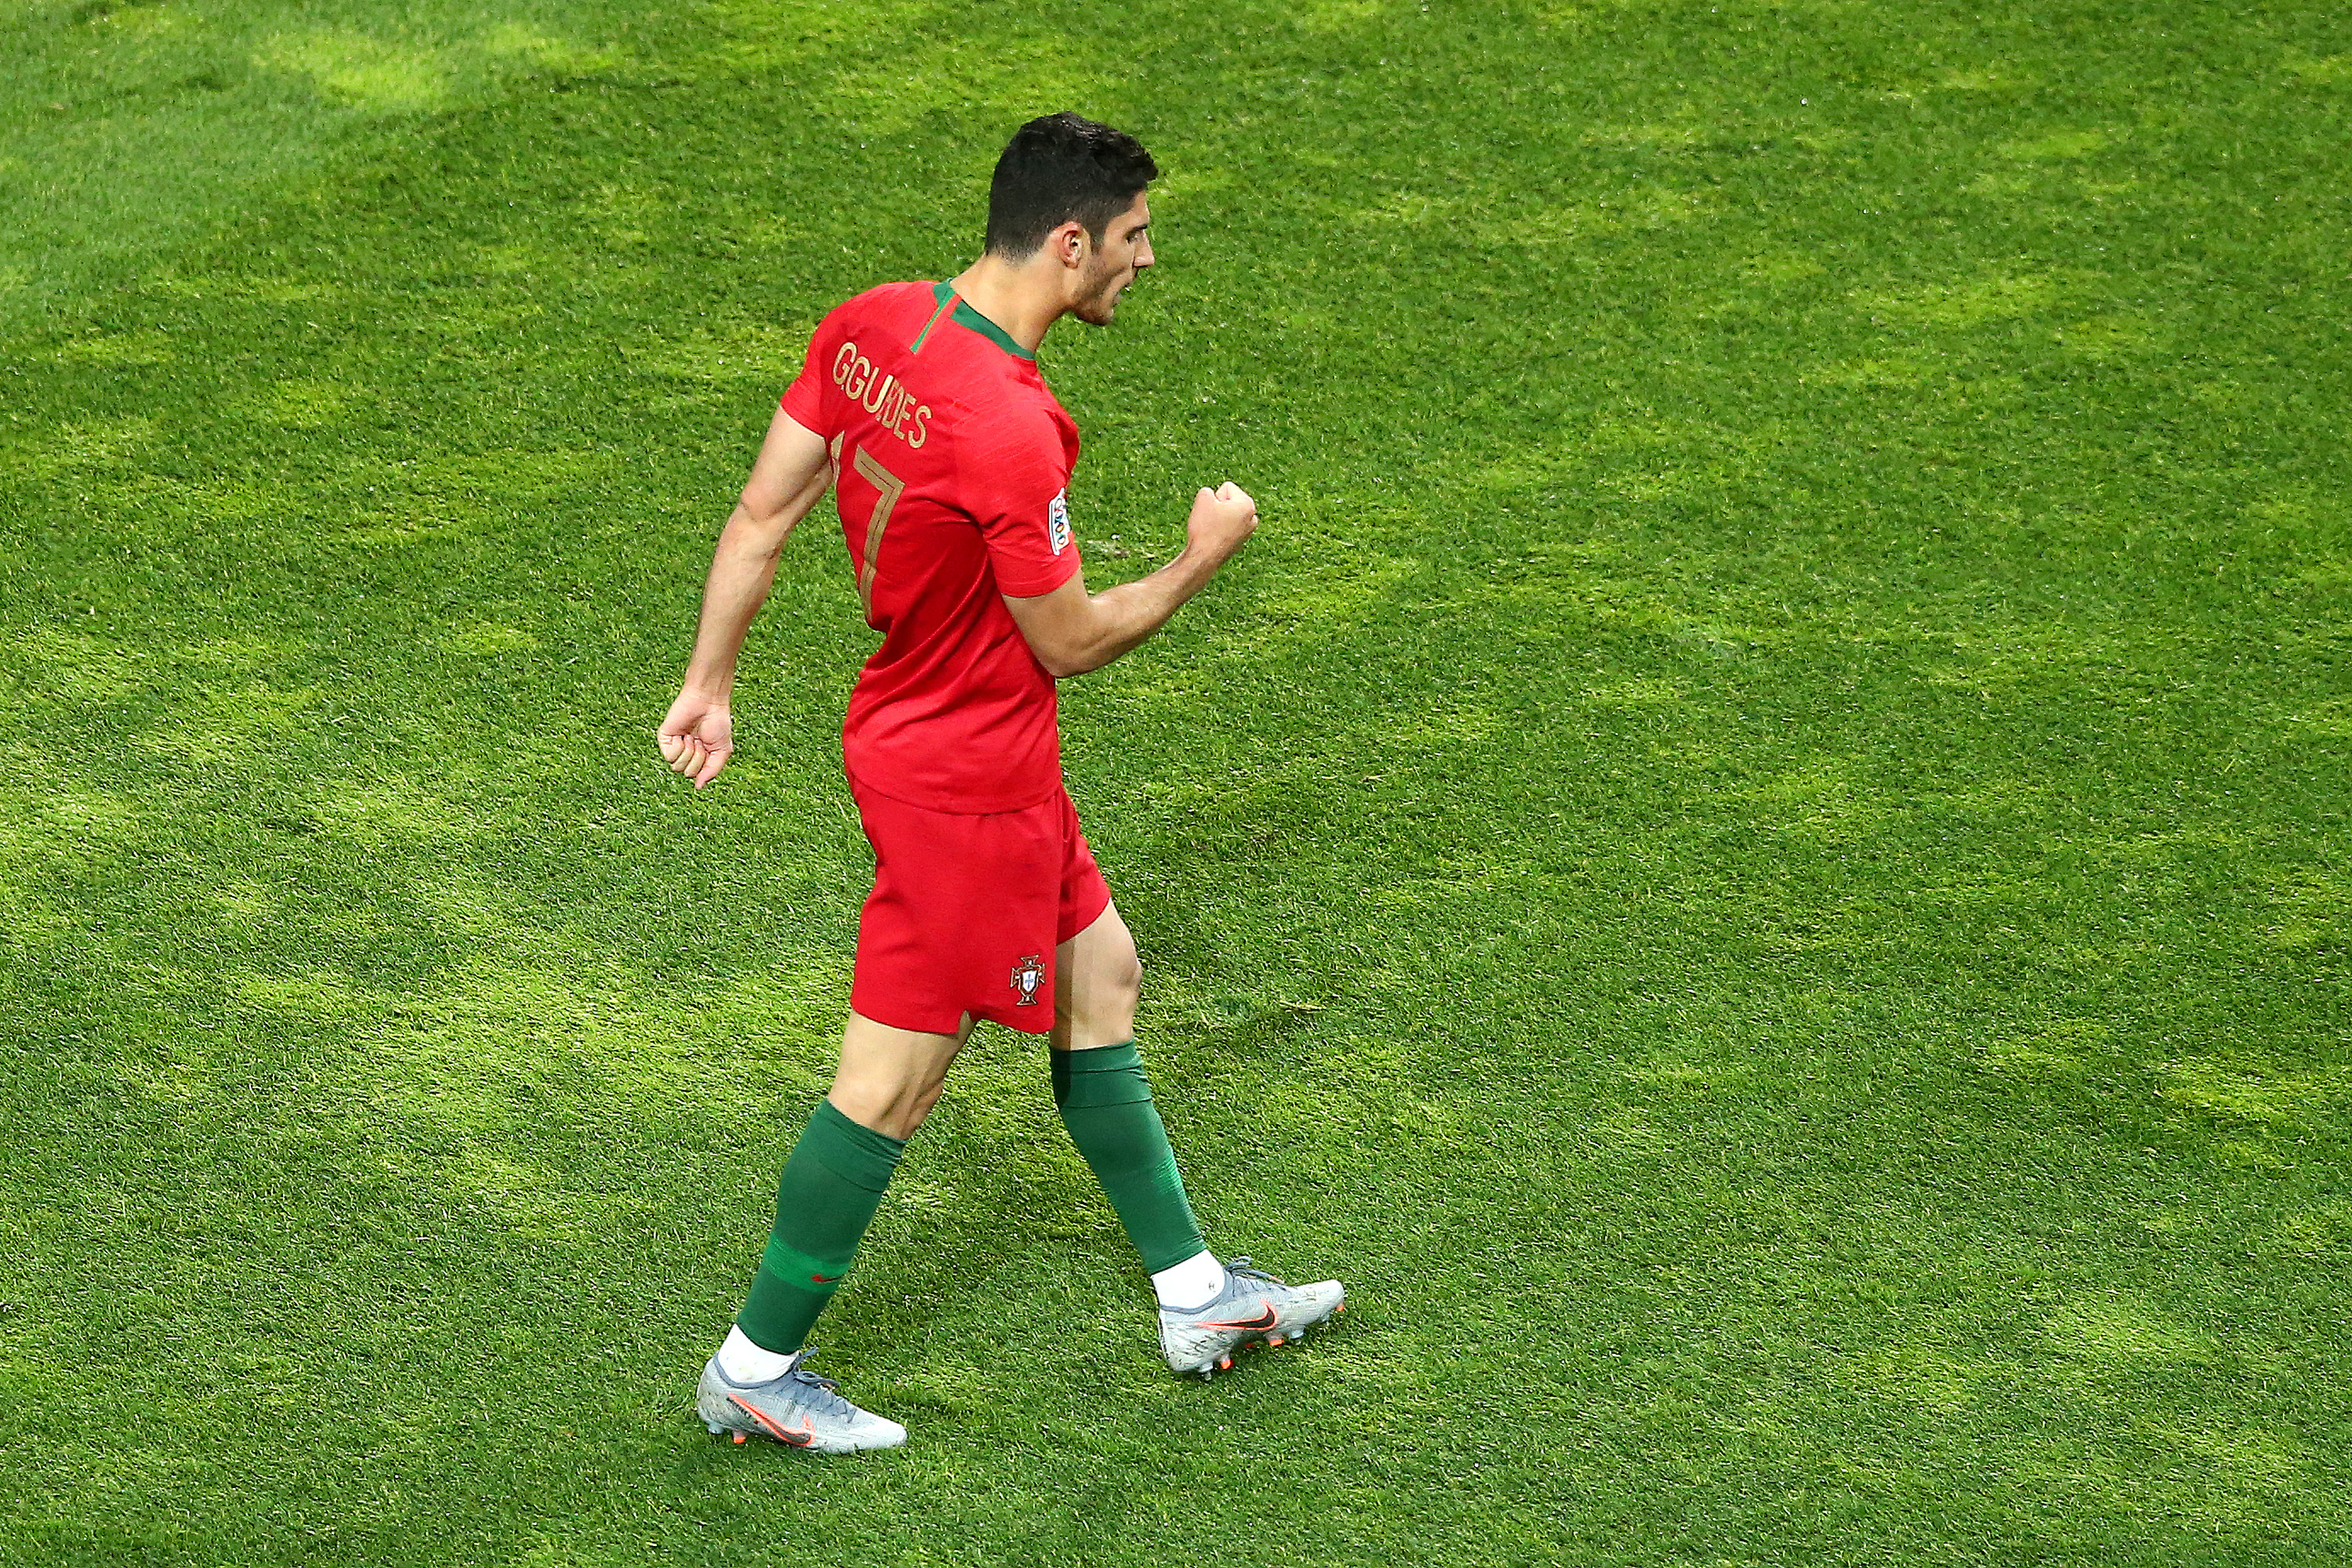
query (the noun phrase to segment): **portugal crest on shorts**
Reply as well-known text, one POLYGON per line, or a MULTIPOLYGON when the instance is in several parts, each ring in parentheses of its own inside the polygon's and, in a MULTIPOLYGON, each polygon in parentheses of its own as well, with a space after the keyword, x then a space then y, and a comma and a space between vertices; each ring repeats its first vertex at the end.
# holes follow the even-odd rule
POLYGON ((1010 982, 1016 994, 1015 1005, 1022 1006, 1034 1005, 1038 1000, 1038 992, 1046 974, 1040 954, 1031 954, 1021 959, 1012 971, 1010 982))

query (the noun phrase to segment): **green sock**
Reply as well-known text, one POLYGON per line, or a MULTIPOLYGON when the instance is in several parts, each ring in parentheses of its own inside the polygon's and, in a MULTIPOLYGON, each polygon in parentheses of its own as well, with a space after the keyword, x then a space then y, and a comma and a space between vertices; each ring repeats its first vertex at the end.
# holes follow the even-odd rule
POLYGON ((1163 1123, 1154 1106, 1135 1045, 1130 1041, 1105 1047, 1050 1052, 1054 1096, 1070 1136, 1100 1183, 1150 1273, 1160 1272, 1204 1251, 1203 1238, 1186 1197, 1163 1123))
POLYGON ((905 1142, 856 1124, 826 1100, 819 1105, 785 1163, 778 1188, 775 1225, 737 1325, 755 1344, 780 1354, 797 1351, 846 1272, 906 1146, 905 1142))

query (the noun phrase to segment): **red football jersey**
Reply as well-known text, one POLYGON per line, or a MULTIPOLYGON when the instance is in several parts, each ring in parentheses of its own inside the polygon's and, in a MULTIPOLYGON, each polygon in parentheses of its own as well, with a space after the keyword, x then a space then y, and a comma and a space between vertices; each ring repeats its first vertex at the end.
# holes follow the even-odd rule
POLYGON ((1055 681, 1037 660, 1000 595, 1031 597, 1055 590, 1081 569, 1066 511, 1066 488, 1080 447, 1076 425, 1045 384, 1033 357, 940 282, 879 286, 840 305, 817 328, 801 374, 781 400, 786 413, 831 444, 838 509, 866 619, 884 639, 860 672, 849 703, 843 738, 846 769, 864 787, 911 805, 941 811, 984 813, 1022 809, 1051 798, 1061 785, 1055 681))

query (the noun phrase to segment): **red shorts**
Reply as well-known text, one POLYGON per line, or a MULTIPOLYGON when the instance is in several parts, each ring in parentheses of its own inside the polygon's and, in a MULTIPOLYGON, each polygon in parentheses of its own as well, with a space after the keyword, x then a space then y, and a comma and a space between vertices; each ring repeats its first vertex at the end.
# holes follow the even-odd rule
POLYGON ((1055 950, 1099 918, 1112 899, 1065 789, 1049 801, 1019 811, 972 815, 944 813, 910 805, 866 789, 852 779, 852 792, 877 861, 874 889, 861 912, 850 1005, 863 1016, 898 1028, 946 1035, 958 1033, 965 1014, 1033 1034, 1049 1033, 1055 1015, 1055 950))

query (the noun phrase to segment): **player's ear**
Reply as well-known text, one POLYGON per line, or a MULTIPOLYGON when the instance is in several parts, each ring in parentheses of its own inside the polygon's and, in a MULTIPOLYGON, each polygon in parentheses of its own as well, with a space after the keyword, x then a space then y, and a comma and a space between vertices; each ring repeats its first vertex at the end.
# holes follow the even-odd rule
POLYGON ((1061 265, 1071 268, 1080 267, 1087 258, 1090 246, 1090 237, 1082 223, 1073 219, 1055 227, 1047 241, 1048 248, 1061 265))

